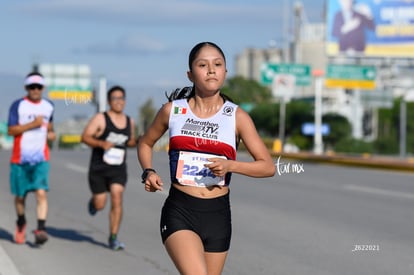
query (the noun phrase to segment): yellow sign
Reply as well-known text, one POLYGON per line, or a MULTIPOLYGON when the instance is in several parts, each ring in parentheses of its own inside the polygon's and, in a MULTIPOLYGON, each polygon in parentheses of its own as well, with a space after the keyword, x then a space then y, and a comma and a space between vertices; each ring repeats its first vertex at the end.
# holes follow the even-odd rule
POLYGON ((60 137, 62 143, 80 143, 81 141, 81 135, 71 135, 67 134, 69 135, 62 135, 61 138, 60 137))
POLYGON ((372 66, 346 65, 334 64, 329 64, 327 67, 327 75, 325 81, 325 86, 328 88, 337 88, 352 89, 373 90, 375 87, 376 69, 372 66))
POLYGON ((49 99, 54 100, 65 100, 66 103, 83 104, 87 104, 92 102, 93 97, 93 93, 90 91, 65 90, 64 90, 49 90, 48 95, 49 99))
POLYGON ((326 88, 335 88, 352 89, 371 90, 375 89, 375 81, 371 80, 359 80, 339 79, 327 79, 326 78, 325 83, 326 88))

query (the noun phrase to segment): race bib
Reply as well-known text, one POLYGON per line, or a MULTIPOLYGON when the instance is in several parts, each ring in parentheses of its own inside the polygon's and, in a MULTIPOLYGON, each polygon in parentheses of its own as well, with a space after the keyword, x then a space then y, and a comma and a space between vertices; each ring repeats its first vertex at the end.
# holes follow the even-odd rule
POLYGON ((216 157, 227 159, 223 156, 219 156, 211 154, 200 153, 190 152, 185 152, 181 151, 179 157, 177 166, 176 177, 180 184, 199 187, 203 187, 216 185, 223 186, 225 185, 224 176, 219 177, 214 175, 209 168, 203 166, 209 162, 209 161, 206 159, 216 157))
POLYGON ((124 149, 116 148, 110 148, 104 152, 103 159, 104 162, 110 165, 119 165, 123 163, 124 159, 125 151, 124 149))

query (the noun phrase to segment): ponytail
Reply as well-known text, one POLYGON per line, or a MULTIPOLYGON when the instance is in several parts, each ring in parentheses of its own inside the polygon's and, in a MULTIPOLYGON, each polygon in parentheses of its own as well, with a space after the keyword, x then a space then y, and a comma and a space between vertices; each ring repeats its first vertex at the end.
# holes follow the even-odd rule
POLYGON ((181 88, 177 88, 172 92, 168 95, 166 91, 165 94, 169 102, 180 99, 187 98, 187 99, 193 97, 195 94, 195 90, 194 86, 190 87, 191 86, 187 86, 180 89, 181 88))

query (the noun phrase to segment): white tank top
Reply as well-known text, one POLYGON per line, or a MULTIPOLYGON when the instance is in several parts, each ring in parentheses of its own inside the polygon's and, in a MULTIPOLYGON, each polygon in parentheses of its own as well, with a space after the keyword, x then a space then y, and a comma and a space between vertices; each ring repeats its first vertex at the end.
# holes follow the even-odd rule
MULTIPOLYGON (((188 104, 187 99, 173 100, 169 120, 169 133, 170 139, 169 144, 170 166, 171 178, 172 182, 178 182, 176 175, 178 160, 180 156, 180 152, 188 152, 212 154, 218 156, 223 156, 228 159, 236 160, 236 110, 238 106, 232 102, 226 101, 218 112, 214 115, 208 118, 200 118, 193 114, 188 104)), ((230 184, 230 172, 225 178, 225 185, 230 184)))

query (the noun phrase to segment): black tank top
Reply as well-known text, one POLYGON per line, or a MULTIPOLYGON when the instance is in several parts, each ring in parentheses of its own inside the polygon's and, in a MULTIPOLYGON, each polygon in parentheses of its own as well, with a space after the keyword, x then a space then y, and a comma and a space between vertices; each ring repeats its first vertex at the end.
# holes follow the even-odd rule
POLYGON ((92 149, 91 162, 91 167, 97 168, 102 166, 104 167, 125 166, 126 154, 127 143, 130 138, 131 134, 130 120, 129 116, 126 116, 127 122, 126 127, 122 129, 117 128, 112 122, 108 114, 104 111, 105 123, 105 128, 103 134, 96 139, 102 140, 106 140, 116 145, 109 150, 105 151, 100 147, 95 147, 92 149))

